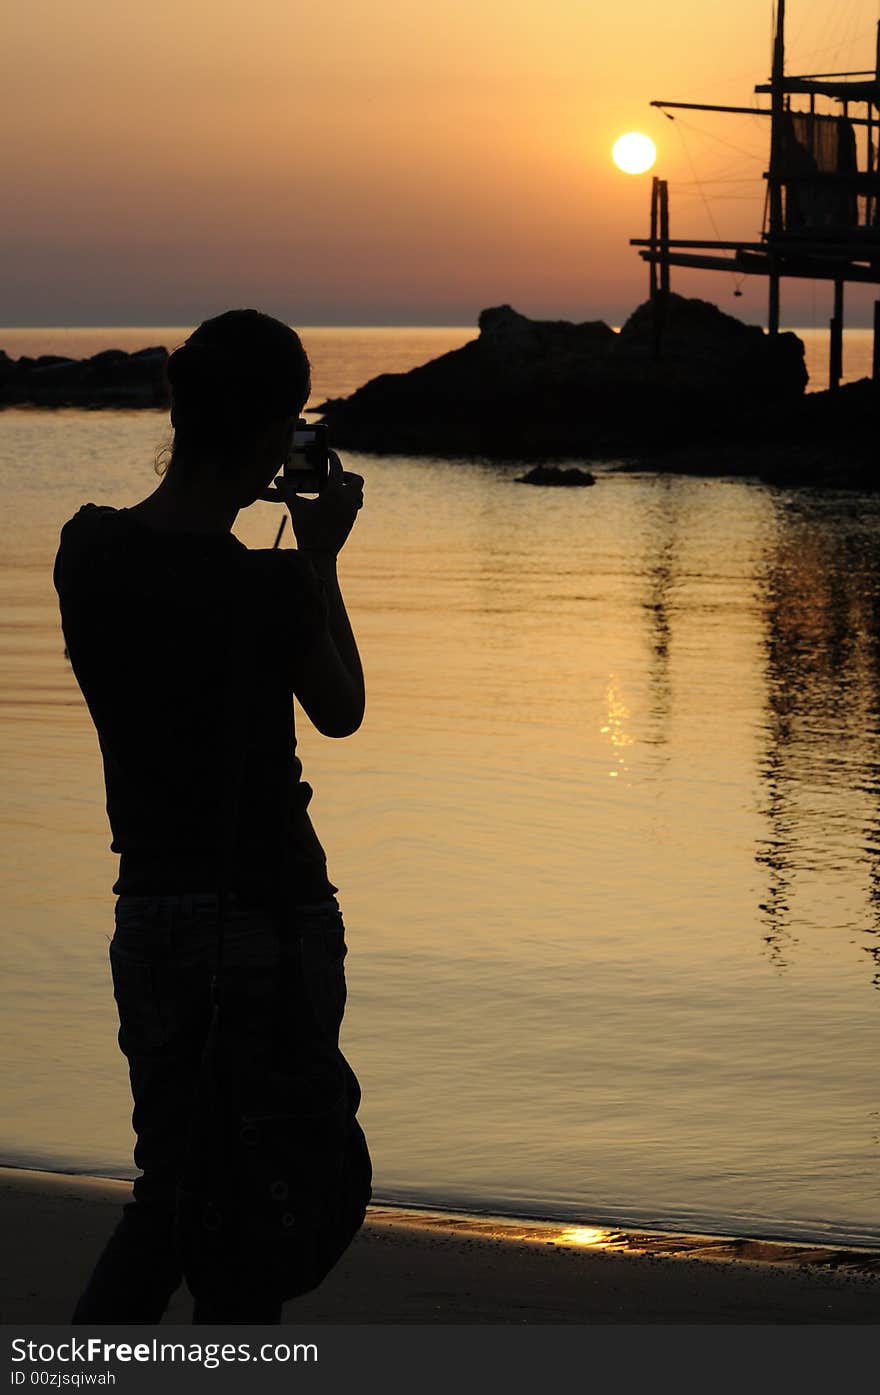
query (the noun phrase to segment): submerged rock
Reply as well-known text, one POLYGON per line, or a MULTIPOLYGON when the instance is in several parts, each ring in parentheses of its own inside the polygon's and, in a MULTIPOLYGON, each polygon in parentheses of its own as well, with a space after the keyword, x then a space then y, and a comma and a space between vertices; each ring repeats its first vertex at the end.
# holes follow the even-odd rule
POLYGON ((556 466, 536 465, 524 475, 516 477, 514 482, 542 486, 581 487, 594 485, 596 481, 593 475, 576 467, 566 469, 556 466))
POLYGON ((668 296, 661 330, 651 301, 638 308, 618 334, 602 322, 532 321, 506 305, 481 312, 479 338, 407 373, 380 375, 345 399, 329 400, 319 408, 336 444, 377 452, 504 457, 514 459, 607 458, 649 447, 675 446, 730 433, 771 404, 799 400, 807 382, 802 343, 792 333, 772 337, 703 301, 668 296))
POLYGON ((30 404, 51 407, 72 406, 95 407, 163 407, 169 404, 169 391, 165 371, 169 353, 163 346, 155 346, 132 353, 111 349, 80 360, 51 355, 41 356, 35 359, 24 356, 15 361, 0 349, 0 405, 30 404))

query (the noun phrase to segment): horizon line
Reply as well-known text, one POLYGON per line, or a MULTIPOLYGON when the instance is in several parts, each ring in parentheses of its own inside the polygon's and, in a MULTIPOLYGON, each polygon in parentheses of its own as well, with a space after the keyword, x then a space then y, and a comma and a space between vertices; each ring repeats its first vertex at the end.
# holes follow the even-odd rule
MULTIPOLYGON (((187 330, 197 328, 196 324, 174 324, 155 322, 80 324, 32 324, 0 325, 0 336, 5 332, 58 332, 100 330, 173 329, 187 330)), ((400 330, 479 330, 479 324, 406 322, 373 322, 315 323, 297 322, 297 326, 289 325, 298 331, 323 330, 395 329, 400 330)), ((817 325, 795 324, 784 325, 779 332, 831 332, 828 322, 817 325)), ((844 334, 853 330, 872 331, 873 323, 851 323, 844 328, 844 334)), ((741 320, 744 325, 764 328, 763 322, 756 320, 741 320)), ((575 324, 596 323, 601 321, 568 320, 563 322, 575 324)), ((616 323, 606 320, 609 327, 618 330, 624 322, 616 323)), ((527 315, 522 317, 540 322, 540 318, 527 315)))

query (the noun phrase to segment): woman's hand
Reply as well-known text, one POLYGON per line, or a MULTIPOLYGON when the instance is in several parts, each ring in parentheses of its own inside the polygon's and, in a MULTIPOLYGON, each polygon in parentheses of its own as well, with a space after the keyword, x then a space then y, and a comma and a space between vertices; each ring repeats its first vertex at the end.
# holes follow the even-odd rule
POLYGON ((280 499, 287 505, 299 551, 328 553, 337 556, 347 540, 363 502, 363 478, 356 474, 343 471, 341 460, 336 451, 328 450, 329 464, 328 478, 323 490, 315 497, 305 497, 296 493, 293 482, 280 476, 275 479, 275 488, 266 490, 259 498, 274 502, 280 499))

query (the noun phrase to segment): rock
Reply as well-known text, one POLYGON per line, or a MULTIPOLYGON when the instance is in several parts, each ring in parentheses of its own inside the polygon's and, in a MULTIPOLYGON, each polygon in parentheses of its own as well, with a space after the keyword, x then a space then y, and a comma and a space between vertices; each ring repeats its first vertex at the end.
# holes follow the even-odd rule
POLYGON ((622 468, 650 469, 699 475, 754 477, 777 485, 809 485, 875 491, 880 488, 880 383, 865 379, 832 390, 812 393, 799 400, 766 409, 763 415, 750 420, 748 434, 732 430, 727 440, 720 437, 673 449, 641 451, 622 468))
POLYGON ((110 367, 119 363, 125 360, 129 357, 124 351, 116 349, 111 349, 97 352, 86 361, 99 371, 104 367, 110 367))
POLYGON ((623 326, 602 366, 600 377, 611 383, 649 383, 668 390, 700 391, 721 398, 746 393, 750 400, 790 401, 800 399, 808 382, 802 341, 791 332, 771 336, 757 326, 745 324, 709 302, 673 295, 668 296, 665 314, 661 315, 659 359, 655 354, 655 306, 649 301, 640 306, 623 326))
POLYGON ((85 389, 94 403, 140 406, 166 405, 168 395, 165 372, 168 354, 163 347, 142 350, 130 355, 117 350, 109 350, 94 356, 88 361, 84 381, 85 389))
POLYGON ((163 407, 169 404, 169 392, 165 371, 168 355, 164 347, 154 346, 129 354, 119 349, 108 349, 81 361, 53 355, 43 355, 35 359, 23 356, 16 361, 0 350, 0 406, 21 403, 52 407, 64 406, 103 407, 127 406, 138 407, 163 407))
POLYGON ((61 364, 72 362, 72 360, 63 356, 51 355, 41 355, 35 361, 35 366, 39 368, 46 368, 61 364))
POLYGON ((529 388, 536 382, 559 384, 564 382, 579 383, 589 367, 597 365, 613 347, 618 337, 608 325, 600 321, 577 324, 564 321, 532 321, 505 305, 482 311, 478 321, 480 333, 479 344, 483 365, 507 385, 521 384, 529 388))
POLYGON ((565 469, 555 466, 537 465, 524 475, 516 477, 515 482, 534 485, 547 486, 578 487, 590 486, 595 484, 595 478, 590 472, 584 471, 576 467, 565 469))
POLYGON ((41 356, 29 373, 26 382, 29 395, 28 400, 37 405, 56 405, 56 399, 67 399, 77 394, 83 374, 83 365, 77 360, 41 356))
POLYGON ((599 322, 576 325, 565 322, 531 321, 504 305, 480 314, 480 338, 406 373, 380 375, 346 399, 325 402, 319 409, 338 443, 371 450, 449 455, 505 455, 515 460, 568 454, 571 434, 566 418, 571 414, 566 400, 579 393, 584 373, 600 359, 616 336, 609 326, 599 322))
POLYGON ((479 318, 480 338, 406 373, 380 375, 346 398, 327 401, 319 409, 335 444, 377 452, 483 456, 527 460, 616 457, 642 449, 666 449, 744 429, 769 404, 800 400, 806 383, 802 344, 794 335, 769 336, 702 301, 668 297, 659 360, 655 353, 655 306, 649 302, 639 308, 617 335, 603 322, 532 321, 506 305, 483 311, 479 318))
POLYGON ((832 390, 808 394, 804 400, 768 417, 764 434, 754 443, 754 459, 757 471, 765 480, 775 483, 813 483, 818 485, 874 490, 880 489, 880 382, 863 379, 832 390))

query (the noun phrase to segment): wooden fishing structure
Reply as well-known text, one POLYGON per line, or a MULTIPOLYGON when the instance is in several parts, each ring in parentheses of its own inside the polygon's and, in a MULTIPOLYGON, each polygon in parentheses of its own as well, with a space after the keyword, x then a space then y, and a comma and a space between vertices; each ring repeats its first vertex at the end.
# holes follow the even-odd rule
MULTIPOLYGON (((845 286, 848 282, 880 284, 880 23, 873 70, 791 76, 785 72, 785 0, 777 0, 771 81, 755 86, 755 94, 770 94, 770 108, 655 101, 650 104, 662 110, 692 110, 753 115, 770 118, 770 144, 764 220, 760 241, 683 240, 670 238, 668 182, 655 177, 652 186, 650 237, 630 240, 650 266, 650 293, 654 308, 658 353, 672 266, 768 277, 768 331, 779 333, 781 283, 787 276, 833 282, 834 306, 830 326, 829 384, 835 389, 841 381, 845 286), (837 111, 819 111, 817 106, 829 100, 840 105, 837 111)), ((873 378, 880 382, 880 299, 874 302, 873 378)))

